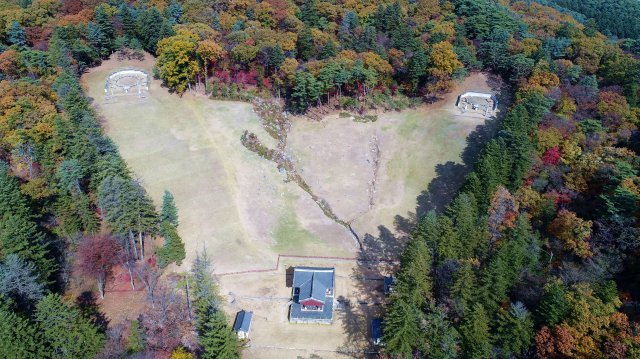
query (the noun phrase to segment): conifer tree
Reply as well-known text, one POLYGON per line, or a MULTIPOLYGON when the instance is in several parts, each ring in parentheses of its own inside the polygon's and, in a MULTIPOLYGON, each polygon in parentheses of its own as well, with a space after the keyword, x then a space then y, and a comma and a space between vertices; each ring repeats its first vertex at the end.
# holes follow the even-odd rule
POLYGON ((181 265, 186 256, 185 246, 177 232, 176 228, 171 225, 167 222, 163 222, 161 226, 160 232, 164 239, 164 246, 157 250, 158 262, 158 266, 163 269, 171 263, 176 263, 177 265, 181 265))
POLYGON ((212 275, 211 264, 208 256, 206 250, 201 253, 196 253, 196 258, 192 265, 191 277, 193 280, 193 306, 195 317, 195 324, 199 337, 200 343, 203 349, 203 358, 215 359, 219 358, 232 359, 239 358, 239 345, 237 337, 228 324, 224 313, 219 307, 220 300, 217 285, 212 275))
POLYGON ((478 215, 476 202, 472 195, 465 193, 461 193, 454 200, 448 208, 447 213, 454 221, 457 239, 461 246, 461 258, 467 258, 473 256, 477 251, 481 244, 481 237, 483 233, 478 224, 478 215))
POLYGON ((430 210, 419 222, 413 235, 414 238, 419 238, 423 240, 431 250, 432 250, 435 254, 439 238, 438 220, 438 216, 434 210, 430 210))
POLYGON ((478 359, 487 359, 492 357, 492 348, 491 339, 489 331, 489 318, 484 308, 481 304, 476 303, 472 307, 470 311, 465 317, 460 328, 460 332, 462 337, 462 346, 465 358, 478 359))
POLYGON ((130 41, 136 37, 135 26, 135 21, 131 12, 130 8, 124 3, 120 6, 118 15, 119 15, 125 37, 130 41))
POLYGON ((33 359, 45 357, 44 345, 41 333, 35 325, 22 317, 12 308, 0 299, 0 358, 7 358, 33 359))
POLYGON ((317 5, 316 0, 305 0, 301 7, 300 16, 300 20, 310 27, 317 27, 320 17, 317 10, 317 5))
POLYGON ((319 59, 323 60, 331 58, 335 56, 336 56, 337 52, 336 46, 333 40, 330 40, 325 43, 320 52, 318 56, 319 59))
POLYGON ((37 268, 31 263, 25 261, 15 254, 10 254, 5 256, 4 261, 0 263, 0 297, 10 298, 23 310, 28 309, 44 295, 44 286, 38 281, 37 268))
POLYGON ((164 239, 164 246, 157 251, 158 257, 158 264, 162 269, 171 263, 175 263, 179 266, 186 256, 185 247, 177 231, 178 219, 178 215, 173 196, 170 192, 165 190, 163 197, 163 201, 160 216, 160 233, 164 239))
POLYGON ((37 269, 37 274, 42 282, 47 282, 50 276, 56 269, 55 261, 50 257, 49 250, 44 234, 38 229, 24 196, 21 192, 17 180, 9 175, 7 166, 0 162, 0 253, 3 257, 14 253, 23 260, 34 264, 37 269))
POLYGON ((7 31, 7 39, 11 45, 15 45, 20 48, 23 48, 27 46, 27 40, 26 33, 23 27, 17 21, 13 21, 7 31))
POLYGON ((403 358, 412 356, 413 350, 419 346, 421 337, 419 323, 421 315, 420 311, 412 304, 406 301, 402 296, 398 295, 393 298, 391 303, 388 308, 383 323, 384 328, 383 339, 387 351, 392 355, 403 358))
POLYGON ((80 180, 84 177, 83 170, 79 162, 77 159, 67 159, 60 164, 56 173, 59 183, 63 190, 70 192, 73 194, 79 194, 83 192, 80 186, 80 180))
POLYGON ((113 23, 110 16, 105 11, 104 7, 100 6, 95 9, 94 15, 95 21, 95 27, 92 35, 90 31, 90 35, 92 38, 92 42, 97 45, 101 56, 106 57, 112 53, 115 36, 115 31, 113 23))
POLYGON ((428 59, 426 53, 421 49, 417 50, 409 61, 407 73, 409 77, 412 87, 413 92, 416 92, 419 86, 423 80, 426 76, 426 72, 428 64, 428 59))
POLYGON ((296 48, 297 46, 297 52, 299 57, 305 61, 311 59, 315 54, 315 47, 313 41, 313 37, 310 26, 305 26, 301 31, 298 36, 297 43, 296 48))
POLYGON ((240 358, 238 338, 228 324, 225 316, 222 311, 218 311, 207 317, 203 324, 203 329, 199 336, 201 345, 203 348, 202 358, 209 359, 233 359, 240 358))
POLYGON ((459 357, 460 345, 460 336, 457 330, 453 327, 448 319, 444 308, 440 306, 430 309, 428 314, 425 317, 425 322, 423 326, 423 333, 422 337, 424 341, 423 347, 421 349, 422 353, 427 354, 429 358, 438 359, 451 359, 459 357))
POLYGON ((430 274, 431 268, 431 255, 428 248, 423 240, 419 239, 413 239, 408 244, 403 256, 401 263, 401 269, 398 273, 398 282, 396 286, 396 291, 399 296, 403 296, 407 301, 418 308, 422 308, 432 296, 432 287, 433 285, 430 274))
POLYGON ((544 293, 537 312, 537 322, 550 327, 560 323, 569 313, 569 304, 567 298, 567 290, 561 281, 557 279, 548 282, 544 287, 544 293))
POLYGON ((463 317, 468 310, 473 300, 476 289, 476 277, 474 273, 472 265, 469 261, 464 261, 455 276, 453 284, 451 288, 451 298, 453 302, 452 307, 453 311, 460 317, 463 317))
POLYGON ((280 69, 280 67, 284 61, 285 59, 285 55, 282 49, 279 44, 276 44, 273 48, 269 57, 268 61, 268 65, 273 69, 276 71, 280 69))
POLYGON ((170 22, 173 25, 180 23, 180 19, 181 19, 183 13, 183 9, 181 4, 177 1, 175 0, 171 0, 171 1, 168 6, 165 7, 165 16, 170 22))
POLYGON ((161 223, 165 223, 165 222, 174 227, 178 227, 178 211, 175 204, 175 200, 171 192, 165 190, 163 196, 161 210, 159 219, 161 223))
POLYGON ((462 245, 458 237, 455 232, 454 225, 451 219, 447 216, 443 215, 438 218, 438 233, 439 231, 437 246, 437 263, 440 264, 447 260, 458 259, 461 257, 462 245))
POLYGON ((511 304, 508 310, 500 309, 497 318, 497 330, 496 337, 498 344, 501 348, 503 357, 520 356, 523 350, 531 346, 534 336, 534 324, 529 312, 521 302, 517 302, 511 304))
POLYGON ((40 333, 45 344, 45 352, 47 357, 53 357, 67 359, 93 359, 101 349, 104 343, 105 338, 91 322, 91 321, 83 317, 78 309, 64 303, 59 295, 55 294, 49 294, 42 299, 36 306, 35 319, 40 333))

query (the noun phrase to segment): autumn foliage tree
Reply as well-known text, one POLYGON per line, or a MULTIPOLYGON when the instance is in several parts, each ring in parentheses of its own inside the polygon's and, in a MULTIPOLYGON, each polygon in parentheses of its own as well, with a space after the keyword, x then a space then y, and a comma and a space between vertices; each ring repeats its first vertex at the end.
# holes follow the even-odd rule
POLYGON ((198 36, 186 30, 179 30, 176 35, 160 40, 158 43, 157 56, 158 54, 157 65, 158 75, 164 80, 168 87, 174 90, 180 94, 184 93, 189 85, 193 82, 200 68, 196 56, 196 51, 198 47, 198 36))
POLYGON ((105 288, 106 283, 112 275, 114 266, 119 262, 119 253, 122 249, 118 243, 112 238, 106 235, 97 235, 84 238, 79 244, 77 252, 77 269, 85 276, 94 278, 97 282, 98 290, 101 298, 104 298, 105 288))
POLYGON ((564 248, 582 258, 587 258, 593 255, 589 244, 589 240, 591 237, 591 229, 592 225, 591 221, 586 221, 580 218, 573 212, 566 210, 560 210, 557 216, 549 226, 549 231, 561 241, 564 248))

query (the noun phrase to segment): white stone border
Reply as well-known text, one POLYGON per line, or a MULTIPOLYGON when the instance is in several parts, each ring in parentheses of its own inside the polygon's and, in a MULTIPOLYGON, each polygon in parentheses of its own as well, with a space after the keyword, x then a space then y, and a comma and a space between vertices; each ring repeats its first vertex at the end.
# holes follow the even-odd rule
POLYGON ((128 69, 123 69, 110 73, 107 77, 104 88, 105 96, 109 99, 119 95, 136 95, 140 98, 146 97, 146 92, 149 92, 150 81, 150 77, 147 72, 139 69, 127 68, 128 69), (131 88, 121 89, 121 86, 117 85, 117 80, 125 76, 136 77, 138 80, 137 84, 131 87, 138 91, 129 92, 131 88))

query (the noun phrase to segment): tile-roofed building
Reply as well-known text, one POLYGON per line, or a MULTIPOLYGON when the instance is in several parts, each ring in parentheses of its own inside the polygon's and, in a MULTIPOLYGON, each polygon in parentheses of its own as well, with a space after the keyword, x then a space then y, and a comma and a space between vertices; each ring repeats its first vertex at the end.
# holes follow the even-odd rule
POLYGON ((289 318, 290 322, 295 323, 319 323, 328 324, 332 323, 334 290, 335 280, 335 268, 296 267, 293 274, 292 293, 292 301, 289 318))
POLYGON ((244 339, 248 338, 251 325, 252 317, 253 313, 249 311, 242 310, 237 313, 233 329, 237 334, 239 338, 244 339))

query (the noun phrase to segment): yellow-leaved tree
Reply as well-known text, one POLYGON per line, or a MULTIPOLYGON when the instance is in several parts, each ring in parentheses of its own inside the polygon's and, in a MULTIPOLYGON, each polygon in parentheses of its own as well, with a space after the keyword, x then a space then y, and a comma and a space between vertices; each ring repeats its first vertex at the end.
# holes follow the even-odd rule
POLYGON ((181 95, 193 81, 199 70, 199 66, 196 55, 196 50, 198 46, 198 36, 186 30, 182 29, 176 35, 163 39, 158 42, 157 55, 158 55, 156 69, 159 76, 169 88, 174 90, 181 95))
POLYGON ((434 93, 441 93, 449 91, 453 87, 452 76, 455 71, 463 68, 463 64, 459 61, 452 45, 448 41, 443 41, 433 45, 431 55, 431 65, 430 72, 432 80, 428 87, 429 92, 434 93))

